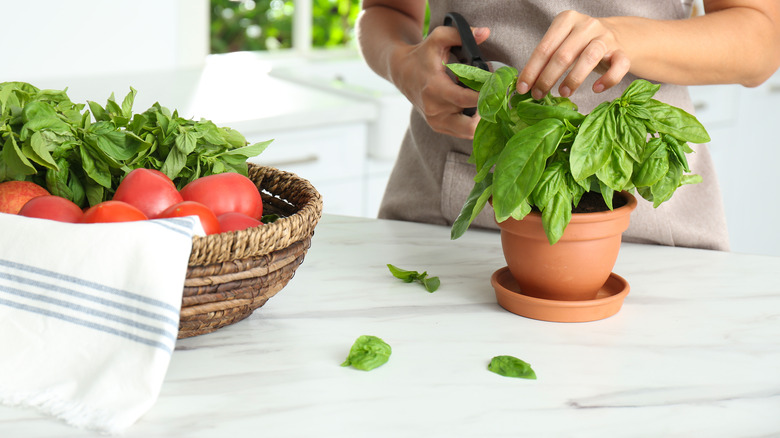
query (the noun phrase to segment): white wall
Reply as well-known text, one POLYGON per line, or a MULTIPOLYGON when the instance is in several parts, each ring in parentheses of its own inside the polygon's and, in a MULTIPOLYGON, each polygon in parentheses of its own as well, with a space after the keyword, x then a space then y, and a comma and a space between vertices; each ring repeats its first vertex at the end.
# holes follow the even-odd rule
POLYGON ((70 76, 144 72, 202 65, 208 52, 209 0, 25 0, 15 1, 3 0, 0 11, 4 23, 0 27, 0 81, 16 80, 30 82, 40 78, 70 76))

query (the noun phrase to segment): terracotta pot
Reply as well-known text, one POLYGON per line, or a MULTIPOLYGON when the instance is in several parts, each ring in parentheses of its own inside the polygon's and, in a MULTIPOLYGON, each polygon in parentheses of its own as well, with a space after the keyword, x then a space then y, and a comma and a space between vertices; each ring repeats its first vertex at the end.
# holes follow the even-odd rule
POLYGON ((575 213, 559 241, 551 246, 544 232, 540 214, 534 211, 520 221, 511 218, 499 224, 504 255, 510 272, 518 284, 523 295, 550 300, 578 301, 594 299, 611 274, 620 248, 622 234, 628 227, 631 212, 636 208, 636 198, 629 193, 621 192, 627 201, 626 205, 610 211, 590 213, 575 213))

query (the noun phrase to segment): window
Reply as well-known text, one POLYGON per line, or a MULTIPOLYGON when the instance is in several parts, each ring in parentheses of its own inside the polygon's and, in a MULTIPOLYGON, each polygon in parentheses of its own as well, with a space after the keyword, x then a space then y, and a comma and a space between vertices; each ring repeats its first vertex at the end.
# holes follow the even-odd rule
POLYGON ((223 53, 239 51, 273 51, 285 49, 294 49, 300 52, 307 52, 312 48, 337 48, 354 47, 354 29, 355 21, 360 10, 360 0, 211 0, 210 27, 210 53, 223 53))

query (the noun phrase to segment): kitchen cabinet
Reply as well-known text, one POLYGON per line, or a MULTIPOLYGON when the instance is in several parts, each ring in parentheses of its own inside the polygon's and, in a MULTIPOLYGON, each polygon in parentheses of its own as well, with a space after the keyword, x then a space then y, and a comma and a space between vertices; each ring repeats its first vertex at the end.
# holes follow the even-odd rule
POLYGON ((758 87, 748 88, 737 85, 723 85, 690 87, 698 117, 710 134, 712 140, 709 145, 718 175, 725 206, 732 251, 780 256, 780 232, 775 228, 780 214, 780 186, 777 181, 777 165, 780 161, 780 144, 775 129, 780 123, 780 72, 758 87))

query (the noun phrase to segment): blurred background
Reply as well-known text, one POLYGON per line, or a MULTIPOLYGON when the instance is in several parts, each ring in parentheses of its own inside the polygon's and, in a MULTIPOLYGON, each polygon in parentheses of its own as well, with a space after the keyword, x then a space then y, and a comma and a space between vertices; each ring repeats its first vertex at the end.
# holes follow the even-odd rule
MULTIPOLYGON (((0 81, 25 81, 42 88, 66 89, 73 102, 92 100, 102 103, 114 93, 119 100, 133 87, 138 90, 134 111, 141 112, 156 102, 187 117, 206 118, 241 131, 250 141, 275 140, 255 161, 292 171, 310 180, 324 196, 326 213, 374 217, 407 124, 411 107, 395 88, 365 66, 355 47, 354 24, 360 9, 360 0, 27 0, 23 2, 4 2, 0 9, 5 20, 0 30, 0 81)), ((780 185, 776 177, 780 146, 774 127, 780 125, 780 75, 776 75, 760 87, 749 89, 736 85, 690 87, 698 116, 713 138, 710 145, 722 187, 733 251, 780 256, 780 232, 774 226, 780 213, 780 185)))

